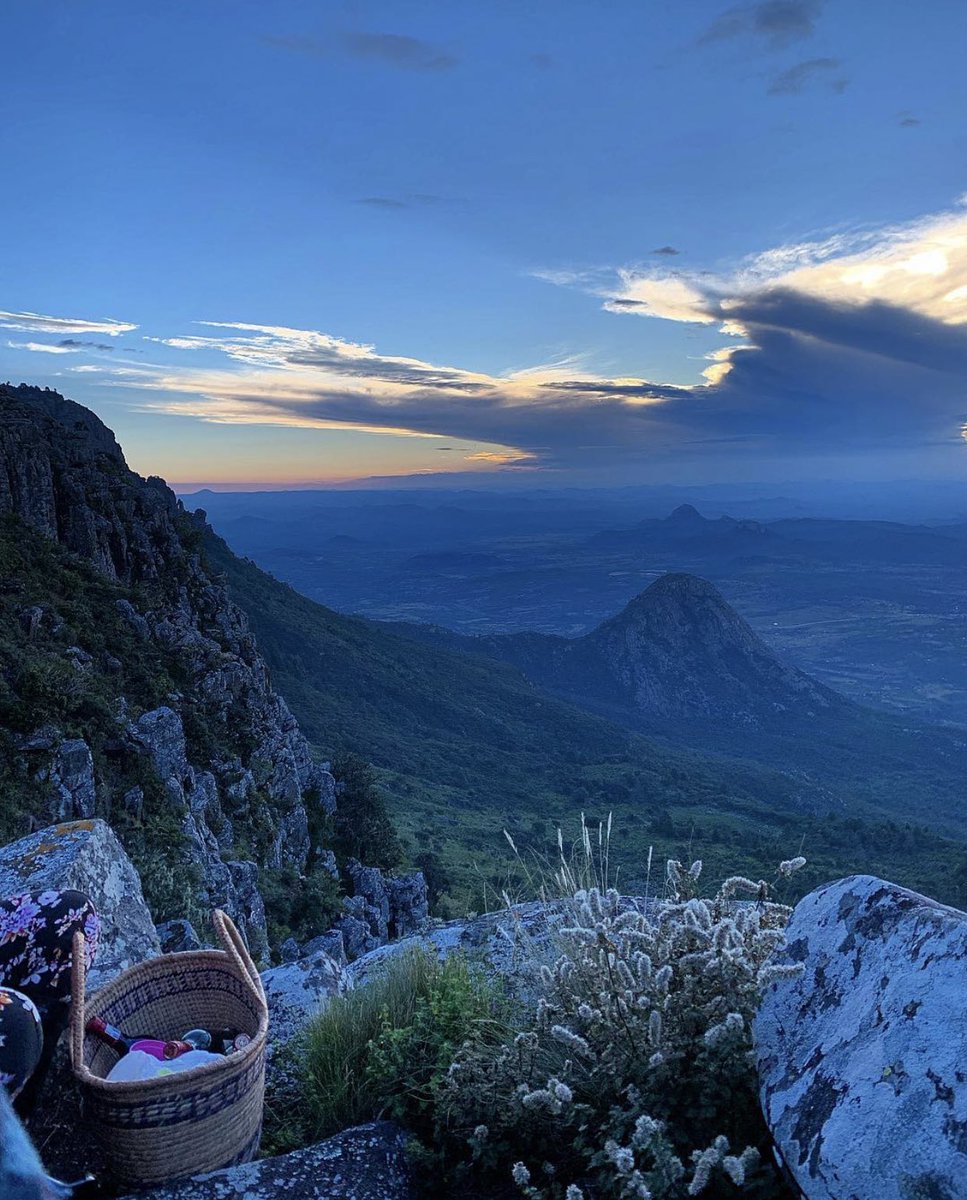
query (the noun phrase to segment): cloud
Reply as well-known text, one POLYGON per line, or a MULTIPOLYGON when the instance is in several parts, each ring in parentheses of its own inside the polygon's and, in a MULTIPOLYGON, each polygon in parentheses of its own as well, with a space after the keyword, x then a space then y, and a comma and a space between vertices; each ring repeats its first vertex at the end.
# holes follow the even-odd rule
POLYGON ((93 349, 104 351, 112 351, 116 348, 109 344, 77 339, 68 338, 61 340, 58 344, 59 347, 72 350, 93 349))
POLYGON ((534 459, 533 455, 520 451, 508 450, 506 451, 483 451, 464 456, 464 460, 468 462, 481 462, 499 466, 531 465, 534 459))
POLYGON ((844 92, 849 82, 845 77, 829 78, 829 72, 837 72, 842 67, 839 59, 821 57, 803 61, 780 73, 773 81, 768 89, 768 95, 788 95, 799 94, 812 84, 825 83, 837 94, 844 92))
POLYGON ((433 43, 405 35, 386 33, 349 32, 336 34, 327 40, 305 35, 266 35, 261 39, 267 44, 279 49, 323 59, 331 58, 335 53, 342 52, 356 58, 375 62, 398 69, 434 72, 449 69, 457 65, 458 59, 433 43))
POLYGON ((713 22, 699 39, 699 44, 708 44, 745 36, 750 36, 762 41, 769 50, 780 50, 798 41, 804 40, 812 36, 823 5, 821 0, 762 0, 762 2, 729 8, 713 22))
POLYGON ((473 464, 496 469, 599 468, 637 470, 715 456, 716 463, 821 456, 963 448, 967 409, 967 209, 961 207, 903 226, 836 232, 824 238, 772 247, 739 262, 725 274, 629 266, 610 273, 557 272, 556 283, 593 293, 608 311, 704 326, 722 341, 707 352, 691 384, 596 373, 573 357, 496 375, 393 353, 317 331, 228 321, 203 322, 200 330, 153 341, 173 352, 171 365, 104 367, 107 378, 144 393, 144 407, 218 424, 279 425, 310 429, 346 429, 440 440, 443 450, 455 439, 474 444, 473 464), (196 351, 204 351, 204 366, 191 361, 196 351))
POLYGON ((358 58, 373 61, 404 70, 435 71, 450 69, 458 64, 458 59, 433 43, 405 35, 389 33, 368 33, 356 32, 343 35, 342 41, 349 53, 358 58))
POLYGON ((680 251, 671 245, 665 245, 653 250, 651 254, 663 256, 676 256, 680 254, 680 251))
POLYGON ((383 196, 379 195, 360 198, 357 203, 377 208, 396 210, 418 207, 431 207, 446 203, 446 198, 435 194, 419 193, 410 193, 403 196, 383 196))
POLYGON ((71 350, 56 344, 32 342, 23 342, 7 341, 7 347, 13 349, 34 352, 56 354, 64 354, 71 353, 71 350))
POLYGON ((55 317, 30 312, 0 311, 0 328, 23 332, 37 332, 59 334, 92 333, 114 337, 138 329, 137 325, 111 319, 89 320, 81 318, 55 317))

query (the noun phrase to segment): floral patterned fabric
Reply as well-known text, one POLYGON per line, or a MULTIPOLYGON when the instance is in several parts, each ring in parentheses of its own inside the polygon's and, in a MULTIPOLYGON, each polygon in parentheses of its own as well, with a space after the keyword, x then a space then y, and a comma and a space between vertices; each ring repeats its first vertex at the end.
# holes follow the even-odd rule
POLYGON ((89 899, 80 892, 49 890, 18 895, 0 901, 0 1082, 16 1097, 41 1064, 46 1065, 68 1020, 73 936, 77 930, 85 934, 86 963, 89 969, 96 955, 99 933, 99 918, 89 899))

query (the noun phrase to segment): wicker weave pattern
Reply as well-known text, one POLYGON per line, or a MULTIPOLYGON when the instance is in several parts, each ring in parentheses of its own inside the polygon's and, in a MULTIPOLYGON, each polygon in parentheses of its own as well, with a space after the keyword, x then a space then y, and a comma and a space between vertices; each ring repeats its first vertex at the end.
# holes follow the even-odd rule
POLYGON ((166 955, 130 968, 85 1003, 83 937, 74 938, 71 1037, 72 1065, 84 1091, 86 1112, 115 1174, 126 1184, 156 1184, 249 1160, 257 1151, 261 1129, 268 1013, 260 978, 235 927, 225 913, 215 911, 214 924, 222 949, 166 955), (109 1083, 105 1078, 118 1058, 112 1049, 83 1031, 88 1015, 96 1014, 132 1035, 172 1038, 193 1027, 231 1027, 250 1034, 253 1041, 240 1052, 195 1070, 143 1081, 109 1083))

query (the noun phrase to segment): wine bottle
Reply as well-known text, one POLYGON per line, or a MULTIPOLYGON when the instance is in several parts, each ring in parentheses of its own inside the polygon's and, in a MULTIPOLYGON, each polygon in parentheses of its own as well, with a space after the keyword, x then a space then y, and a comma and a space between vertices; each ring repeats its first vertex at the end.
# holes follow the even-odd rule
POLYGON ((163 1058, 165 1044, 163 1040, 144 1037, 129 1037, 116 1027, 99 1017, 90 1017, 85 1026, 86 1031, 105 1043, 122 1056, 135 1049, 143 1051, 159 1059, 163 1058))

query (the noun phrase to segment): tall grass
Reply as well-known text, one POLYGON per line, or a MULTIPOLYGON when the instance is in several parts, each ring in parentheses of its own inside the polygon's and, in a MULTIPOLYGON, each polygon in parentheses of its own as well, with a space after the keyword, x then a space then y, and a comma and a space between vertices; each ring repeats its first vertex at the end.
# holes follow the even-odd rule
POLYGON ((347 1127, 387 1115, 418 1122, 439 1075, 445 1072, 464 1042, 483 1043, 501 1040, 506 1034, 503 994, 499 986, 457 953, 442 962, 434 951, 416 949, 391 956, 383 969, 365 985, 331 1000, 329 1006, 310 1023, 298 1047, 303 1074, 301 1119, 309 1140, 325 1137, 347 1127))
MULTIPOLYGON (((582 811, 578 837, 568 844, 565 840, 562 828, 557 829, 557 855, 548 855, 532 849, 522 855, 511 835, 505 828, 503 834, 513 853, 524 893, 528 899, 553 900, 572 896, 578 891, 596 888, 602 891, 617 887, 619 870, 612 871, 610 858, 612 829, 612 814, 595 826, 589 825, 582 811)), ((505 904, 511 904, 514 899, 505 891, 503 898, 505 904)))

